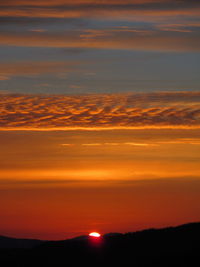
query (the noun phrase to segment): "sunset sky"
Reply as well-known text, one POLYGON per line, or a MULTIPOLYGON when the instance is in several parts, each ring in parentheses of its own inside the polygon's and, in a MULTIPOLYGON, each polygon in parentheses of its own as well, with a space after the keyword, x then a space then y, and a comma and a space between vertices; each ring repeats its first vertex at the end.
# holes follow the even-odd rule
POLYGON ((200 2, 193 0, 29 0, 0 0, 0 173, 0 235, 47 239, 62 239, 87 234, 95 230, 102 233, 134 231, 143 228, 169 226, 200 220, 200 47, 200 2))

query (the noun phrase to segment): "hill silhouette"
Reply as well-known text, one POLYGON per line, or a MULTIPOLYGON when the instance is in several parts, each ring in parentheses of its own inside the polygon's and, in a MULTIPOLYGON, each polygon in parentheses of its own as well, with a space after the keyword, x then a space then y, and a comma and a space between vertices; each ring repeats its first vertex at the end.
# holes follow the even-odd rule
POLYGON ((33 248, 46 241, 43 241, 35 239, 22 239, 12 238, 4 236, 0 236, 0 249, 4 248, 5 249, 16 249, 29 248, 33 248))
POLYGON ((106 234, 101 239, 90 238, 86 236, 60 241, 47 241, 31 240, 30 244, 27 240, 22 241, 31 245, 12 247, 8 248, 8 243, 3 248, 3 240, 1 236, 0 241, 1 247, 0 251, 1 267, 16 266, 22 267, 29 266, 33 267, 40 266, 104 266, 108 267, 117 266, 135 266, 133 267, 152 266, 166 267, 173 266, 200 266, 200 223, 189 224, 161 229, 152 229, 130 233, 123 234, 117 233, 106 234))

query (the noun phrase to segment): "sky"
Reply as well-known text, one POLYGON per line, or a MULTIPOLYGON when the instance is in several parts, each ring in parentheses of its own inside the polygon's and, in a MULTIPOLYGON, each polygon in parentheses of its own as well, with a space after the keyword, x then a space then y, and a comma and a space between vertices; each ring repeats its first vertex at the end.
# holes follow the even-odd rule
POLYGON ((152 227, 162 227, 196 221, 200 221, 200 208, 198 204, 200 200, 200 86, 200 2, 192 0, 73 0, 0 0, 0 175, 0 223, 0 235, 19 237, 49 239, 64 239, 96 231, 103 233, 132 231, 152 227))

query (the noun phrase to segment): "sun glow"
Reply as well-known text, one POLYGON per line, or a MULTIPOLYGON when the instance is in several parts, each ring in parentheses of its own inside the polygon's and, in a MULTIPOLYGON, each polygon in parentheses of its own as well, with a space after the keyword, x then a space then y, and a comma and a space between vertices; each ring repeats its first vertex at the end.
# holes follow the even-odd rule
POLYGON ((92 232, 88 235, 91 237, 94 237, 99 238, 101 235, 97 232, 92 232))

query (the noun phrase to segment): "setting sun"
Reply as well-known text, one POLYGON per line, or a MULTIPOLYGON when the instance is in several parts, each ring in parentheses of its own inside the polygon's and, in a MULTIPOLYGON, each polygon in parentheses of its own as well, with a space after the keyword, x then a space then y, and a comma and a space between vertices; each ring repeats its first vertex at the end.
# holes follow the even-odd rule
POLYGON ((94 237, 99 238, 101 235, 97 232, 92 232, 88 235, 91 237, 94 237))

